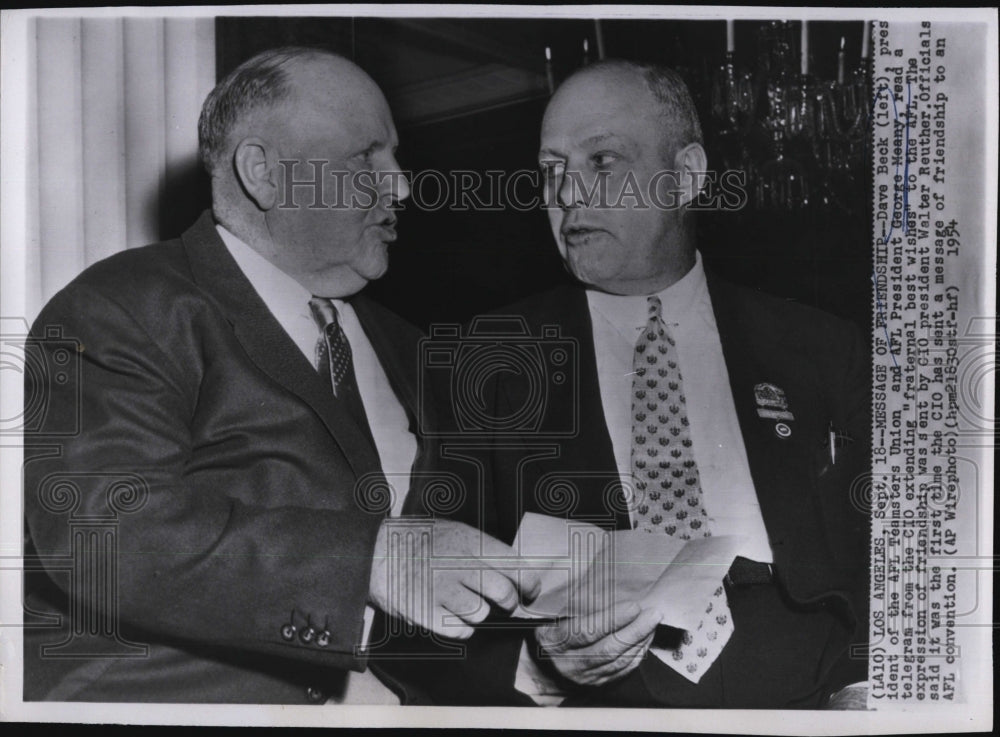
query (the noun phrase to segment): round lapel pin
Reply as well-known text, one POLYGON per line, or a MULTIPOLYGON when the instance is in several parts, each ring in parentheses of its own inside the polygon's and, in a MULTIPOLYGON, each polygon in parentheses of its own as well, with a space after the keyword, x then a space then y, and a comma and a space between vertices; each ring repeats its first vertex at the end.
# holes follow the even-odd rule
POLYGON ((790 426, 782 422, 780 422, 775 425, 774 429, 777 436, 781 438, 787 438, 791 435, 792 431, 790 426))

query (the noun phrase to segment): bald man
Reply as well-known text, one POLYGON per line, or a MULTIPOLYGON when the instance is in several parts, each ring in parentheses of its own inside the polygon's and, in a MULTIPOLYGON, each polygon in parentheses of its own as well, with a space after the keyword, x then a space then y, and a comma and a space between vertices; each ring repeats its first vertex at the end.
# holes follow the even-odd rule
MULTIPOLYGON (((120 253, 89 268, 49 302, 33 327, 32 344, 53 367, 63 356, 47 337, 54 328, 78 350, 79 382, 27 382, 26 396, 47 406, 46 428, 60 428, 79 416, 79 432, 70 436, 40 433, 24 467, 28 560, 37 565, 26 581, 25 700, 288 703, 399 703, 399 697, 367 670, 371 624, 377 612, 453 640, 467 638, 492 605, 510 610, 538 581, 491 569, 442 571, 431 592, 410 549, 395 552, 392 560, 411 575, 395 577, 387 555, 393 519, 422 494, 436 446, 417 432, 433 420, 417 417, 417 331, 358 292, 385 273, 396 234, 396 208, 409 191, 395 158, 397 137, 388 105, 376 84, 354 63, 329 53, 292 48, 267 51, 236 68, 207 97, 199 123, 200 155, 211 177, 213 207, 178 239, 120 253), (83 524, 103 524, 99 539, 78 534, 83 524), (399 591, 426 590, 421 609, 399 591)), ((487 562, 509 555, 510 548, 459 522, 434 523, 434 552, 467 560, 485 553, 487 562)))
MULTIPOLYGON (((686 86, 673 71, 647 64, 610 60, 583 68, 564 82, 552 98, 543 118, 539 156, 552 235, 567 269, 578 281, 497 311, 521 319, 535 337, 558 330, 558 340, 576 345, 578 393, 552 392, 544 398, 546 418, 575 418, 575 435, 557 441, 508 422, 485 457, 482 437, 469 444, 467 470, 483 487, 456 515, 510 542, 526 512, 556 515, 656 537, 686 540, 727 535, 743 538, 735 558, 719 567, 715 595, 697 603, 705 613, 693 632, 661 626, 660 613, 622 597, 587 600, 593 617, 564 618, 529 630, 484 629, 469 642, 470 658, 441 665, 433 682, 441 703, 537 704, 572 706, 814 708, 843 703, 841 695, 862 690, 867 671, 868 516, 853 494, 870 470, 870 391, 867 352, 857 327, 819 311, 725 283, 703 265, 690 205, 707 165, 698 118, 686 86), (610 495, 619 480, 626 494, 610 495)), ((491 402, 480 414, 511 419, 535 397, 528 376, 498 371, 481 395, 491 402)), ((398 664, 400 677, 417 678, 417 665, 398 664)))

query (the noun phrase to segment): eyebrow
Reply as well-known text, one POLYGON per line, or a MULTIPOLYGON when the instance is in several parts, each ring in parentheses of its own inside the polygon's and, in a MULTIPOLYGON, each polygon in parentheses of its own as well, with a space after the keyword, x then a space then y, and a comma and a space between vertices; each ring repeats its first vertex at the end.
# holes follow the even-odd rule
POLYGON ((378 145, 378 141, 369 141, 354 150, 350 155, 353 156, 357 156, 363 154, 375 149, 378 145))
MULTIPOLYGON (((584 146, 592 146, 608 140, 620 141, 622 145, 628 148, 630 152, 635 151, 636 145, 627 138, 615 133, 609 132, 605 132, 596 134, 584 140, 581 145, 584 146)), ((539 158, 548 155, 565 158, 565 154, 557 150, 549 148, 543 148, 539 150, 539 158)))
POLYGON ((611 139, 620 139, 621 137, 617 134, 607 132, 605 133, 597 134, 588 138, 584 141, 584 145, 599 143, 611 139))
POLYGON ((351 156, 357 156, 372 151, 385 148, 385 149, 394 150, 398 149, 399 145, 398 139, 394 140, 391 138, 386 139, 380 138, 374 138, 361 148, 357 149, 351 156))

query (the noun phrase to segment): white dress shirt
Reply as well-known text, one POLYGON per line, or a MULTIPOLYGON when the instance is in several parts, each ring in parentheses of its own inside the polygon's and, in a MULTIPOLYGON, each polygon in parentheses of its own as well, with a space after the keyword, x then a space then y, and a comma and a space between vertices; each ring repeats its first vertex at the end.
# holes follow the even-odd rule
MULTIPOLYGON (((773 559, 751 476, 700 253, 693 268, 677 282, 656 294, 661 299, 663 320, 676 342, 680 372, 682 376, 694 456, 699 472, 705 507, 712 535, 743 535, 747 540, 738 554, 753 560, 770 563, 773 559)), ((648 296, 619 296, 588 289, 587 296, 591 319, 601 400, 618 471, 624 483, 631 477, 631 399, 634 348, 648 320, 648 296)), ((541 703, 552 704, 562 700, 528 655, 526 646, 522 652, 515 686, 541 703)), ((671 657, 668 651, 650 650, 663 659, 671 657)))
MULTIPOLYGON (((390 516, 398 516, 409 488, 411 470, 417 451, 417 439, 409 430, 409 421, 403 406, 394 392, 374 349, 350 304, 335 298, 338 318, 351 346, 352 360, 359 393, 369 424, 384 476, 395 491, 390 516)), ((316 346, 321 333, 312 315, 309 302, 313 295, 293 278, 282 271, 221 225, 215 225, 229 252, 271 313, 310 363, 316 368, 316 346)), ((351 672, 341 703, 399 703, 398 699, 369 672, 351 672)), ((367 644, 375 611, 368 605, 364 615, 363 643, 367 644)))
MULTIPOLYGON (((663 320, 675 340, 685 396, 694 456, 698 467, 705 506, 712 535, 744 535, 749 540, 739 553, 752 560, 771 563, 773 559, 750 472, 700 254, 693 268, 682 279, 656 294, 661 299, 663 320)), ((602 405, 619 473, 625 480, 631 476, 631 401, 634 347, 648 320, 647 296, 618 296, 588 289, 587 296, 591 317, 602 405)))

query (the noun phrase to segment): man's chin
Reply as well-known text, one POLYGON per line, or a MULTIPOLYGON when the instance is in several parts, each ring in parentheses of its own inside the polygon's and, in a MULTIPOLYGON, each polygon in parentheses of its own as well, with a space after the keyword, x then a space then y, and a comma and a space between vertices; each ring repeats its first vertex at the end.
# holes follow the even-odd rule
POLYGON ((600 268, 584 259, 577 260, 570 257, 566 263, 567 270, 580 282, 585 285, 594 287, 599 289, 603 289, 602 285, 607 281, 600 268))
POLYGON ((352 264, 343 264, 324 274, 321 279, 315 279, 313 284, 305 284, 316 296, 340 299, 346 299, 359 292, 366 287, 368 283, 381 277, 387 271, 387 265, 379 266, 367 263, 362 265, 352 264))
POLYGON ((356 266, 354 270, 358 276, 362 278, 367 282, 378 280, 387 273, 389 265, 388 250, 388 245, 383 243, 375 247, 375 253, 371 254, 365 262, 356 266))

